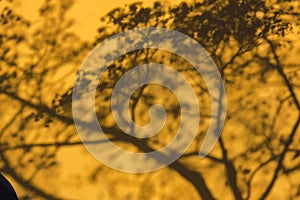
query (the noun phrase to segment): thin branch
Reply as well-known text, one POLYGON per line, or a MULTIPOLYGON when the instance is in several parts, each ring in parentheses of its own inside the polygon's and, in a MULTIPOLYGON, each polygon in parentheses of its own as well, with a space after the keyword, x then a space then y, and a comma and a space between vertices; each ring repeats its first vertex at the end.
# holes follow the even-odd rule
MULTIPOLYGON (((205 158, 207 158, 218 163, 223 163, 223 160, 219 158, 209 155, 206 155, 205 158)), ((197 151, 198 152, 193 152, 182 155, 183 158, 187 158, 192 156, 196 156, 199 157, 199 152, 197 151)))
POLYGON ((266 199, 267 195, 268 196, 272 189, 275 183, 278 178, 279 173, 282 168, 284 159, 288 151, 289 147, 292 143, 297 132, 300 122, 300 104, 294 91, 293 87, 289 81, 283 70, 283 67, 276 52, 276 49, 274 45, 270 40, 266 39, 269 44, 271 48, 272 53, 274 56, 276 62, 276 66, 271 63, 270 63, 277 71, 283 79, 292 97, 294 103, 298 111, 298 118, 295 123, 289 135, 288 139, 285 144, 284 148, 281 154, 280 155, 277 166, 276 165, 275 171, 273 175, 269 184, 263 194, 261 195, 260 200, 266 199))
POLYGON ((250 176, 248 182, 247 180, 247 185, 248 189, 247 194, 245 199, 249 199, 251 195, 251 183, 254 177, 258 171, 268 164, 276 159, 278 157, 273 156, 267 160, 266 161, 261 163, 252 173, 250 176))
MULTIPOLYGON (((36 148, 53 147, 71 146, 73 146, 87 144, 93 144, 95 145, 100 144, 106 142, 106 140, 101 140, 97 141, 89 141, 81 142, 83 141, 69 142, 62 142, 48 143, 44 143, 26 144, 18 145, 10 147, 5 146, 1 146, 0 149, 1 152, 10 151, 20 149, 27 149, 36 148)), ((112 141, 118 141, 118 140, 113 138, 109 140, 112 141)))

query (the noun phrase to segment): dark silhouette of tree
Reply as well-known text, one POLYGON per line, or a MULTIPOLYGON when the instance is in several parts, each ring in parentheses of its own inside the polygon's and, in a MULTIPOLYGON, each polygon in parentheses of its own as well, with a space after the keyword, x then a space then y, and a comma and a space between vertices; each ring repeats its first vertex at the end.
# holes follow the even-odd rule
MULTIPOLYGON (((168 8, 158 1, 149 8, 140 3, 131 4, 123 8, 116 8, 101 18, 101 22, 94 45, 98 44, 110 36, 133 28, 150 27, 161 27, 179 31, 195 39, 206 49, 217 65, 224 81, 227 98, 227 119, 223 133, 213 151, 205 159, 198 158, 198 151, 211 118, 209 94, 205 83, 189 63, 182 58, 165 51, 154 49, 137 50, 122 56, 111 64, 99 82, 96 97, 96 109, 99 122, 109 138, 117 145, 136 152, 149 152, 164 146, 173 138, 180 120, 179 104, 173 94, 160 86, 146 85, 140 88, 133 94, 130 104, 132 119, 141 124, 149 123, 148 108, 158 102, 162 102, 169 114, 166 126, 160 133, 146 140, 131 137, 121 131, 111 119, 110 98, 114 85, 124 73, 133 67, 144 63, 155 62, 170 66, 184 75, 191 83, 199 98, 201 113, 200 127, 195 141, 182 157, 164 169, 165 176, 158 172, 141 175, 132 175, 139 184, 138 194, 119 195, 112 192, 123 188, 116 184, 121 178, 112 181, 115 185, 110 186, 110 198, 133 199, 150 199, 155 195, 164 199, 185 198, 218 199, 222 198, 235 199, 271 199, 280 193, 284 199, 296 199, 300 195, 299 182, 296 177, 299 173, 300 163, 299 134, 300 114, 299 91, 299 64, 291 57, 298 47, 295 39, 298 35, 300 8, 296 1, 260 1, 256 0, 224 1, 219 0, 177 4, 168 8), (193 188, 194 194, 183 194, 179 186, 164 180, 166 176, 181 178, 193 188), (162 188, 169 184, 176 192, 167 196, 162 188), (289 194, 279 187, 289 181, 289 194), (162 91, 167 97, 162 97, 162 91), (160 177, 154 179, 155 174, 160 177)), ((63 82, 66 77, 74 77, 77 68, 89 46, 67 30, 73 23, 65 18, 65 13, 71 5, 73 1, 46 1, 40 10, 43 19, 32 34, 25 31, 30 25, 28 21, 16 15, 8 8, 2 9, 1 26, 8 29, 1 30, 1 46, 0 97, 3 102, 10 100, 14 108, 6 117, 0 130, 2 163, 0 169, 9 175, 28 191, 28 197, 38 197, 46 199, 61 199, 70 197, 62 197, 50 191, 44 186, 34 184, 36 177, 46 169, 50 171, 57 168, 57 155, 60 149, 83 144, 76 136, 71 112, 72 90, 72 81, 63 82), (47 78, 70 65, 69 71, 62 78, 53 82, 47 78), (53 92, 55 87, 61 88, 58 94, 53 92), (25 53, 18 47, 26 46, 25 53)), ((95 184, 100 183, 107 174, 116 172, 108 169, 104 170, 102 166, 93 166, 90 181, 95 184)), ((88 81, 88 77, 83 74, 80 78, 88 81)), ((96 144, 102 141, 90 141, 96 144)))
MULTIPOLYGON (((254 143, 239 154, 234 156, 230 154, 237 149, 231 149, 226 138, 238 137, 225 132, 219 140, 221 155, 217 160, 224 165, 229 187, 236 199, 250 198, 252 179, 259 170, 271 162, 276 164, 272 178, 265 183, 266 187, 260 198, 265 199, 269 194, 278 178, 279 172, 284 170, 284 161, 294 140, 299 124, 299 102, 293 84, 296 78, 289 78, 287 70, 283 63, 297 64, 280 57, 280 46, 289 46, 289 41, 283 37, 291 32, 293 28, 299 21, 299 14, 294 11, 293 2, 280 1, 276 2, 248 1, 205 1, 201 3, 182 3, 177 7, 165 8, 157 1, 152 8, 143 7, 141 3, 132 4, 124 8, 118 8, 112 11, 102 18, 105 25, 99 28, 97 42, 100 42, 111 35, 130 29, 142 27, 162 27, 176 30, 186 34, 195 39, 209 52, 216 62, 230 92, 234 91, 240 99, 228 101, 233 105, 237 103, 241 105, 235 111, 229 108, 228 119, 247 125, 248 138, 264 135, 259 143, 254 143), (254 102, 252 97, 258 95, 256 90, 249 91, 249 86, 244 86, 242 82, 248 82, 253 79, 258 79, 257 85, 267 85, 270 76, 276 76, 283 81, 282 87, 286 86, 286 89, 278 87, 277 91, 284 90, 276 95, 275 99, 270 99, 266 102, 254 102), (285 106, 285 101, 289 101, 293 111, 288 115, 292 115, 295 122, 291 123, 289 118, 289 127, 294 127, 284 133, 279 134, 276 126, 284 124, 282 119, 276 122, 282 113, 281 108, 285 106), (258 168, 250 169, 237 161, 243 159, 248 162, 254 162, 260 159, 258 168), (271 104, 278 104, 277 113, 271 115, 269 110, 263 110, 266 106, 276 110, 271 104), (256 116, 247 117, 243 110, 256 116), (270 154, 268 159, 264 162, 266 154, 270 154), (283 93, 287 94, 282 101, 283 93), (246 101, 248 95, 252 96, 246 101), (239 92, 235 89, 243 90, 239 92)), ((174 169, 194 185, 203 199, 213 199, 213 193, 207 188, 201 172, 190 170, 191 175, 184 174, 183 171, 190 171, 187 169, 174 169)), ((137 57, 144 55, 141 62, 150 60, 171 64, 165 60, 166 56, 162 53, 157 54, 143 51, 133 53, 132 57, 121 58, 118 63, 112 66, 116 74, 121 71, 119 66, 124 70, 123 61, 130 58, 132 62, 127 66, 132 66, 137 63, 137 57)), ((109 82, 117 81, 111 76, 109 82)), ((172 56, 169 62, 175 62, 172 56)), ((144 98, 145 105, 149 99, 144 98)), ((173 65, 180 66, 179 62, 173 65)), ((181 163, 178 161, 173 164, 181 163)), ((100 94, 103 95, 103 89, 100 94)))

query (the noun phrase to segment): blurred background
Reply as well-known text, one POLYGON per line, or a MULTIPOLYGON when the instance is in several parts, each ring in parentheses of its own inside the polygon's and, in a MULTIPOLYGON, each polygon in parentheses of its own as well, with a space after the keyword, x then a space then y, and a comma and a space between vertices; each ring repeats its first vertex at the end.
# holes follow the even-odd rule
MULTIPOLYGON (((20 199, 92 199, 137 200, 172 199, 300 199, 300 58, 300 37, 299 33, 300 13, 300 2, 296 0, 254 0, 152 1, 115 0, 111 1, 95 0, 0 0, 0 166, 0 170, 13 185, 20 199), (164 128, 154 136, 146 140, 124 137, 125 133, 118 128, 112 117, 110 107, 110 98, 115 84, 124 73, 133 67, 142 64, 152 62, 168 65, 181 73, 192 85, 197 95, 201 114, 197 135, 193 143, 181 158, 165 168, 154 172, 139 174, 124 173, 110 168, 97 161, 84 147, 76 131, 71 110, 72 100, 72 90, 78 70, 83 60, 95 46, 112 35, 128 30, 142 27, 162 27, 178 31, 191 37, 200 43, 207 51, 215 62, 222 76, 226 89, 227 110, 225 126, 221 137, 211 153, 206 158, 200 158, 198 154, 211 118, 210 97, 205 82, 193 67, 184 58, 165 51, 154 49, 146 49, 130 52, 120 57, 110 65, 101 78, 97 89, 95 106, 99 122, 110 139, 118 146, 132 152, 142 152, 146 149, 157 150, 170 142, 176 133, 180 120, 180 108, 179 103, 173 93, 164 87, 150 84, 140 88, 133 94, 130 103, 130 113, 135 122, 142 125, 148 124, 150 120, 148 112, 152 104, 161 103, 169 114, 164 128)), ((89 81, 89 76, 81 74, 79 79, 89 81)))

